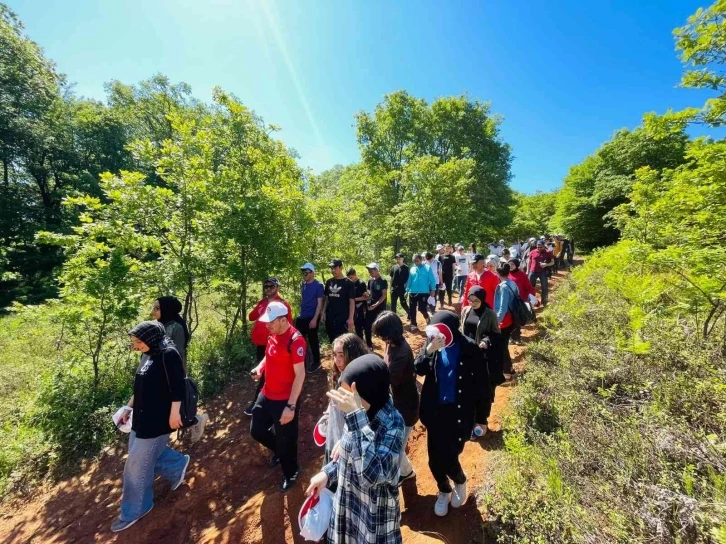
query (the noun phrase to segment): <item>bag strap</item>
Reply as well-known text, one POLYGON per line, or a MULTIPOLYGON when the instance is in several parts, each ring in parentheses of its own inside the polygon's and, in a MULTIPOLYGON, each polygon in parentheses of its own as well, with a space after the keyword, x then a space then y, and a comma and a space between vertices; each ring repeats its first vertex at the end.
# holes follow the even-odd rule
POLYGON ((171 389, 170 382, 165 362, 164 352, 162 350, 162 366, 163 366, 167 381, 168 388, 170 393, 171 393, 171 389))
POLYGON ((291 337, 288 343, 287 348, 288 353, 291 354, 292 352, 292 345, 294 341, 303 336, 302 335, 299 331, 296 331, 291 337))

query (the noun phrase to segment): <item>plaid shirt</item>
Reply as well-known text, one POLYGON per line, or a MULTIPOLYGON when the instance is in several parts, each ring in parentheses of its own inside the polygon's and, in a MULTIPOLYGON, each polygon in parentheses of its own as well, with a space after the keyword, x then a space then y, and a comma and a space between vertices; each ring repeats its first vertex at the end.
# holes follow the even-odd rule
POLYGON ((346 415, 346 431, 341 439, 341 455, 337 462, 332 461, 323 468, 328 477, 328 485, 338 484, 334 500, 333 513, 327 536, 331 543, 364 544, 400 544, 402 540, 400 529, 400 514, 398 482, 400 474, 400 455, 403 449, 404 427, 403 419, 389 398, 388 402, 380 409, 370 424, 365 410, 360 409, 346 415))

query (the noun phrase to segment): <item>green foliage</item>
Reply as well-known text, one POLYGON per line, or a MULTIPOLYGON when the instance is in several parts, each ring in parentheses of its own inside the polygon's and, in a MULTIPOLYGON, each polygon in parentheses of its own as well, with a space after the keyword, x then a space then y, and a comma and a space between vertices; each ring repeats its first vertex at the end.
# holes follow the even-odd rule
POLYGON ((533 195, 515 194, 512 209, 512 223, 501 233, 513 239, 523 240, 533 235, 540 235, 550 233, 554 230, 552 224, 559 196, 559 191, 545 193, 538 191, 533 195))

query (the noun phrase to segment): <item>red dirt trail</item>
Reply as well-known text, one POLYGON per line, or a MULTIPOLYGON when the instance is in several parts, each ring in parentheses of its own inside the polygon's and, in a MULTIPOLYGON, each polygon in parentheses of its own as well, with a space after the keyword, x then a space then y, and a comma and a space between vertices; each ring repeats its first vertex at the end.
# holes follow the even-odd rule
MULTIPOLYGON (((42 489, 29 500, 0 507, 0 542, 37 544, 114 542, 123 543, 216 543, 270 544, 303 543, 297 524, 297 515, 304 499, 303 493, 309 480, 322 466, 323 449, 315 446, 312 440, 312 428, 327 404, 327 382, 325 371, 307 376, 300 416, 299 455, 302 473, 297 486, 286 494, 279 492, 281 470, 268 468, 269 453, 249 437, 249 419, 241 413, 253 393, 252 380, 230 385, 222 394, 204 406, 211 419, 204 436, 195 446, 183 441, 171 445, 192 456, 185 483, 173 493, 166 482, 157 479, 154 487, 155 505, 149 515, 132 527, 116 536, 108 528, 118 515, 126 441, 108 448, 95 460, 86 462, 77 476, 42 489)), ((417 424, 406 447, 418 477, 405 483, 401 489, 402 530, 404 542, 414 544, 445 542, 453 544, 485 543, 483 515, 476 504, 476 491, 486 480, 491 453, 502 448, 501 419, 507 408, 514 383, 508 382, 498 388, 487 435, 479 441, 467 443, 461 458, 463 467, 469 478, 469 499, 461 508, 451 510, 445 518, 437 518, 433 512, 437 489, 428 467, 424 427, 417 424)), ((424 341, 424 333, 406 334, 414 353, 418 353, 424 341)), ((510 346, 516 370, 521 371, 525 347, 510 346)), ((522 330, 525 342, 536 336, 535 326, 531 325, 522 330)), ((326 353, 323 366, 327 370, 333 362, 326 353)), ((566 273, 560 272, 551 283, 557 283, 566 273)), ((382 353, 382 345, 376 344, 376 351, 382 353)))

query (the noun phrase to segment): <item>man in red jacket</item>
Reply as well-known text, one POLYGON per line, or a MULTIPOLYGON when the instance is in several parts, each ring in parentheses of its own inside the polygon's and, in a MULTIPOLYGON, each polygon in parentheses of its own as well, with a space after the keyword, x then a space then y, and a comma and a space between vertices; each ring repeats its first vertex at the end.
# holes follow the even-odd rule
MULTIPOLYGON (((536 290, 532 285, 528 277, 520 268, 521 261, 517 258, 513 258, 508 261, 510 269, 509 279, 515 282, 518 288, 520 298, 525 302, 529 303, 533 306, 537 305, 536 296, 536 290)), ((521 342, 521 327, 515 327, 512 332, 511 337, 512 343, 519 345, 521 342)))
MULTIPOLYGON (((288 303, 281 298, 278 293, 279 289, 279 283, 278 279, 274 277, 270 277, 263 283, 263 297, 252 310, 248 316, 248 320, 254 323, 251 333, 251 340, 256 349, 256 359, 255 363, 259 364, 265 356, 265 350, 270 333, 265 323, 259 321, 259 319, 265 312, 270 302, 275 301, 283 303, 288 309, 288 316, 292 316, 292 311, 288 303)), ((264 385, 264 373, 257 383, 254 397, 251 402, 244 410, 245 415, 252 417, 252 409, 261 390, 264 385)))
POLYGON ((498 276, 489 270, 486 270, 486 260, 484 256, 480 254, 475 254, 472 260, 472 270, 467 277, 461 310, 469 305, 468 296, 470 289, 475 286, 480 286, 486 291, 486 302, 490 308, 494 309, 494 296, 496 288, 500 282, 498 276))

